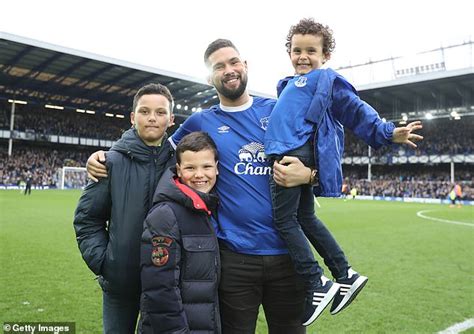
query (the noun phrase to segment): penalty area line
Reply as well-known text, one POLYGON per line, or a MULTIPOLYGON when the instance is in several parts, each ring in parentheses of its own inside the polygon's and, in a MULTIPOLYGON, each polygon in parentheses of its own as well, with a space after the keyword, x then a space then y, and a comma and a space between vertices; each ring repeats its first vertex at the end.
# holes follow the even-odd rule
POLYGON ((440 222, 451 224, 462 225, 472 227, 474 227, 474 224, 462 222, 451 220, 444 219, 426 216, 425 213, 431 212, 437 210, 421 210, 416 213, 417 216, 421 218, 430 220, 440 222))
POLYGON ((460 333, 466 330, 474 327, 474 318, 471 318, 459 323, 455 324, 454 325, 449 327, 444 330, 438 332, 437 334, 455 334, 460 333))

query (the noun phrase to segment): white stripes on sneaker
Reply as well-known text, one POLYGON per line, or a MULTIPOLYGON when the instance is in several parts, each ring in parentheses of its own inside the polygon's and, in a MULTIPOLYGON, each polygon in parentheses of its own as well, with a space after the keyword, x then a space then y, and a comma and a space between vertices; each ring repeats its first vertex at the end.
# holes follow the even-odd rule
POLYGON ((325 297, 327 295, 326 293, 322 293, 314 292, 313 295, 313 300, 312 305, 317 306, 318 306, 325 297))
POLYGON ((339 293, 340 295, 345 296, 348 292, 349 294, 350 288, 351 290, 352 285, 348 284, 344 284, 338 283, 340 284, 340 288, 339 293))

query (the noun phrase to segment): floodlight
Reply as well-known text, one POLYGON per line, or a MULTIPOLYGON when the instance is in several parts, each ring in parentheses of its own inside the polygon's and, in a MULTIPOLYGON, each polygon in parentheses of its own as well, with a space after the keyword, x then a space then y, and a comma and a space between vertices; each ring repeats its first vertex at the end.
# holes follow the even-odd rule
POLYGON ((28 103, 25 101, 19 100, 15 100, 9 99, 8 101, 9 103, 22 104, 26 105, 28 103))
POLYGON ((55 105, 45 104, 45 108, 53 109, 62 110, 65 108, 63 106, 59 106, 55 105))
POLYGON ((428 121, 429 120, 433 119, 433 115, 432 114, 428 112, 429 113, 425 113, 425 117, 428 121))

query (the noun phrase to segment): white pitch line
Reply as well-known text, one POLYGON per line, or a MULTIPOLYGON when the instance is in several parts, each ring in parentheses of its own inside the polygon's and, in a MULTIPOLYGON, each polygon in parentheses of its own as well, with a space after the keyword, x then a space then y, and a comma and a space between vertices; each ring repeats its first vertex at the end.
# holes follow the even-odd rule
POLYGON ((468 319, 463 322, 455 324, 456 325, 451 326, 446 329, 442 331, 439 331, 438 334, 456 334, 464 331, 470 328, 474 327, 474 318, 470 318, 472 319, 468 319))
POLYGON ((452 224, 461 225, 472 227, 474 227, 474 224, 462 222, 451 220, 442 219, 438 218, 430 217, 423 214, 425 213, 435 211, 437 210, 422 210, 417 212, 417 216, 422 218, 435 221, 452 224))

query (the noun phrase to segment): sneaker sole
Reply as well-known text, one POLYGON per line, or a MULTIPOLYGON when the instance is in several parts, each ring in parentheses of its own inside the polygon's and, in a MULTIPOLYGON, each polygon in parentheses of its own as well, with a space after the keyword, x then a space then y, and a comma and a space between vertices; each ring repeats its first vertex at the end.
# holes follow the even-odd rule
POLYGON ((364 276, 360 276, 354 283, 337 308, 331 311, 331 314, 334 315, 338 313, 348 306, 355 299, 358 294, 363 288, 367 282, 368 278, 364 276))
POLYGON ((338 291, 339 291, 340 285, 337 283, 333 283, 333 284, 328 292, 325 297, 318 306, 313 314, 307 321, 303 323, 303 326, 307 326, 314 322, 329 304, 333 299, 338 291))

